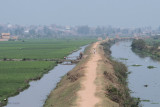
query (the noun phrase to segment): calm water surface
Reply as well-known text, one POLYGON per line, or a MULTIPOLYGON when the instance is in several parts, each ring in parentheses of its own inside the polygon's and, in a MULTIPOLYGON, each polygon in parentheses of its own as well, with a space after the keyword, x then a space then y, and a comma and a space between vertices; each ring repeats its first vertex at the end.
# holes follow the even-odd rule
MULTIPOLYGON (((19 95, 12 97, 9 98, 8 105, 5 107, 43 107, 43 105, 48 96, 52 90, 56 87, 57 83, 61 80, 61 77, 65 75, 68 71, 72 70, 75 66, 76 65, 66 65, 58 64, 53 70, 49 71, 49 73, 44 75, 40 80, 36 81, 30 82, 30 87, 24 91, 19 94, 19 95)), ((77 56, 79 56, 79 53, 84 51, 84 50, 86 46, 82 46, 80 50, 69 55, 68 57, 72 59, 76 59, 77 56)))
POLYGON ((132 96, 141 98, 141 100, 151 100, 148 102, 141 102, 142 106, 145 107, 160 107, 160 62, 158 61, 154 61, 149 57, 142 58, 135 54, 131 49, 131 42, 125 42, 125 41, 117 43, 111 47, 112 54, 110 55, 116 59, 122 62, 128 66, 128 70, 132 73, 128 75, 129 89, 134 93, 131 93, 132 96), (151 65, 152 66, 158 67, 153 69, 149 69, 146 67, 151 65), (132 66, 130 66, 134 64, 142 65, 143 66, 136 67, 132 66), (129 60, 120 60, 120 58, 126 58, 129 60), (144 87, 144 85, 148 85, 148 87, 144 87))

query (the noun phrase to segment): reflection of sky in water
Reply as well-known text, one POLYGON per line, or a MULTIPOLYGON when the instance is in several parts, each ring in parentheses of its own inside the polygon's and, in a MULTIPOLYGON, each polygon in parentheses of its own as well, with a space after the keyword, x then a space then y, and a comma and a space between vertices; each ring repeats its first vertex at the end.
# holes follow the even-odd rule
MULTIPOLYGON (((61 79, 61 77, 65 75, 68 71, 72 70, 75 66, 76 65, 66 65, 58 64, 53 70, 49 71, 49 73, 44 75, 40 80, 36 81, 30 82, 30 87, 24 91, 19 94, 19 95, 12 97, 9 98, 9 102, 7 106, 5 107, 42 107, 47 97, 50 93, 56 86, 57 84, 61 79)), ((84 46, 78 51, 73 53, 68 57, 74 58, 75 56, 79 56, 79 53, 84 51, 84 50, 86 46, 84 46)))
POLYGON ((145 106, 143 107, 160 107, 160 72, 160 64, 158 61, 154 61, 150 58, 148 57, 142 58, 137 55, 136 54, 132 52, 130 45, 131 45, 131 42, 121 42, 117 44, 116 44, 111 47, 112 55, 115 59, 123 58, 127 58, 129 60, 119 60, 126 64, 128 66, 128 70, 132 73, 128 75, 128 80, 129 84, 128 84, 131 91, 133 91, 132 96, 139 97, 143 100, 149 100, 152 102, 143 102, 141 103, 145 106), (151 65, 152 66, 158 67, 153 69, 149 69, 146 67, 151 65), (135 65, 133 64, 143 65, 138 67, 136 67, 130 65, 135 65), (144 85, 148 85, 148 87, 144 87, 144 85), (150 104, 152 103, 159 103, 159 104, 150 104))

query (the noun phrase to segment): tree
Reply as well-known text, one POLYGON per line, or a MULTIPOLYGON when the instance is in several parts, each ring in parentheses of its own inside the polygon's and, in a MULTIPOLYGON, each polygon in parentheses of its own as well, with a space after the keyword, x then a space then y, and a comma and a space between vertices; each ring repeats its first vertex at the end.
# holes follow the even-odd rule
POLYGON ((95 31, 97 35, 98 34, 102 34, 102 29, 99 27, 97 27, 95 31))
POLYGON ((146 49, 146 45, 145 41, 141 39, 137 40, 135 40, 137 39, 133 40, 132 45, 131 45, 133 49, 143 50, 146 49))
POLYGON ((36 34, 34 33, 36 33, 34 29, 30 29, 32 30, 29 30, 29 34, 34 35, 36 34))
POLYGON ((80 26, 79 28, 78 26, 77 32, 80 34, 89 34, 90 28, 87 26, 80 26))

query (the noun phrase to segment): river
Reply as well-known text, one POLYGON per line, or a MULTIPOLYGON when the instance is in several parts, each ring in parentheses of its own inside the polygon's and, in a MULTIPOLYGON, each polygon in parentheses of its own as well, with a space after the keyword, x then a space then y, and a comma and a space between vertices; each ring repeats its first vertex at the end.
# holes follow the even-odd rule
MULTIPOLYGON (((73 69, 76 65, 67 65, 59 64, 51 70, 46 74, 39 80, 30 82, 30 87, 22 92, 21 92, 17 95, 8 99, 8 103, 6 107, 43 107, 44 103, 47 98, 47 97, 50 93, 56 86, 59 81, 60 81, 62 76, 63 76, 68 72, 73 69)), ((75 52, 74 52, 68 56, 70 60, 71 59, 76 59, 76 57, 78 57, 80 52, 83 52, 86 47, 87 46, 82 46, 81 49, 75 52)))
POLYGON ((122 62, 128 66, 129 73, 130 72, 131 72, 128 76, 128 86, 131 91, 132 91, 131 96, 140 98, 142 100, 141 105, 144 107, 160 107, 160 69, 160 62, 152 60, 150 57, 143 57, 145 58, 140 57, 135 53, 131 50, 131 41, 122 41, 124 42, 119 42, 113 45, 111 48, 112 53, 111 56, 117 60, 121 61, 122 62), (146 68, 149 66, 154 66, 157 68, 151 69, 146 68), (141 66, 130 66, 135 64, 139 65, 143 65, 141 66), (127 60, 121 60, 124 58, 129 59, 127 60))

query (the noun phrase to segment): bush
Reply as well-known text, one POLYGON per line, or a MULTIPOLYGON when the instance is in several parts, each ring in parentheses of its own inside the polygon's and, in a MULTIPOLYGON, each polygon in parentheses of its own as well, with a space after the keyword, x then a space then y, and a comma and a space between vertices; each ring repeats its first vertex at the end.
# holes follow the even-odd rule
POLYGON ((127 77, 127 73, 128 69, 127 68, 123 63, 115 61, 112 60, 112 64, 116 75, 121 83, 126 84, 128 83, 126 81, 127 77))
MULTIPOLYGON (((119 79, 119 87, 112 86, 112 85, 106 88, 106 95, 109 96, 109 97, 112 101, 117 102, 120 106, 121 107, 138 107, 139 105, 140 100, 138 98, 138 100, 130 96, 130 91, 127 86, 127 82, 126 80, 128 75, 127 71, 129 70, 127 68, 123 63, 115 61, 110 58, 111 63, 115 72, 116 77, 119 79)), ((100 44, 104 46, 104 50, 106 55, 109 56, 110 56, 111 53, 110 48, 113 43, 115 43, 115 39, 114 41, 110 41, 106 43, 100 44)), ((111 76, 106 72, 108 71, 104 71, 103 74, 106 77, 111 76)))
POLYGON ((146 44, 144 40, 140 39, 138 40, 134 39, 131 46, 132 46, 133 49, 143 50, 146 49, 146 44))
POLYGON ((117 102, 115 103, 120 103, 120 97, 122 97, 122 95, 120 91, 116 88, 112 86, 108 87, 110 88, 107 88, 108 94, 107 94, 110 98, 111 100, 117 102))
POLYGON ((4 61, 8 60, 6 59, 8 58, 3 58, 4 61))

